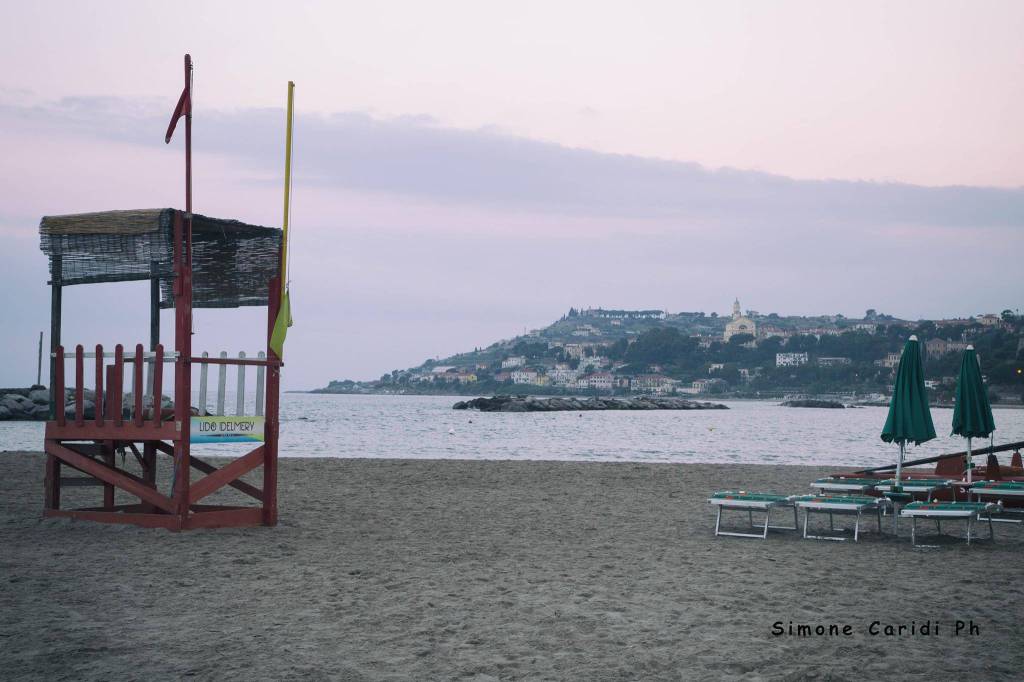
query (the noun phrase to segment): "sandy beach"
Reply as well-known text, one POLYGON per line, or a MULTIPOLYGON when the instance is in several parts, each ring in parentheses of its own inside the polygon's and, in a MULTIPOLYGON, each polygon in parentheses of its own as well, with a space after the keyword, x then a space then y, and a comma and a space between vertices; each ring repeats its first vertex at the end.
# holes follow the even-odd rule
MULTIPOLYGON (((712 537, 714 515, 705 498, 712 490, 736 487, 793 494, 830 469, 787 466, 659 465, 555 462, 283 459, 279 527, 177 533, 41 518, 43 457, 33 453, 4 453, 0 521, 0 664, 4 679, 470 679, 829 679, 1019 679, 1024 657, 1021 623, 1023 527, 997 524, 995 542, 966 546, 949 540, 937 549, 911 549, 909 540, 867 534, 859 544, 800 540, 795 533, 773 533, 767 541, 712 537), (773 623, 850 626, 849 636, 773 636, 773 623), (871 635, 874 621, 884 625, 938 624, 938 634, 871 635), (956 620, 972 621, 979 631, 953 634, 956 620)), ((67 504, 99 502, 99 488, 75 488, 66 493, 67 504)))

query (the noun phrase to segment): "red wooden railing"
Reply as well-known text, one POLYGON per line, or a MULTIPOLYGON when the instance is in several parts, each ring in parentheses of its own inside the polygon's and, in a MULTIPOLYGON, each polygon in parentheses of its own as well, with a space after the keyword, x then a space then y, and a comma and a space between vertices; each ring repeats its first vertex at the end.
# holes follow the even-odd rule
MULTIPOLYGON (((116 345, 112 364, 106 365, 102 344, 95 347, 95 395, 93 423, 100 428, 109 420, 118 428, 124 425, 123 403, 125 362, 133 363, 131 382, 133 397, 130 423, 137 427, 143 427, 147 422, 160 426, 163 422, 161 403, 163 380, 164 348, 158 344, 151 357, 147 359, 142 344, 136 344, 134 356, 125 358, 122 344, 116 345), (147 405, 143 370, 146 362, 152 362, 153 374, 151 403, 147 405)), ((61 427, 67 426, 66 403, 65 350, 63 346, 58 346, 54 353, 55 363, 54 388, 54 421, 61 427)), ((74 382, 72 386, 75 404, 74 415, 74 426, 81 427, 85 425, 85 365, 86 353, 80 343, 74 351, 74 382)))

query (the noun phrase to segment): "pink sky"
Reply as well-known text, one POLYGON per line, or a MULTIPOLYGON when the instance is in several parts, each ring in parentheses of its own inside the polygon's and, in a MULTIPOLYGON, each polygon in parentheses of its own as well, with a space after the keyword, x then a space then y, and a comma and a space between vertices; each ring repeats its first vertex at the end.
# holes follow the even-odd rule
MULTIPOLYGON (((1019 306, 1018 261, 1024 225, 1024 87, 1024 3, 632 3, 519 3, 502 8, 484 3, 128 3, 25 3, 0 9, 0 55, 8 67, 0 77, 0 233, 9 247, 0 258, 9 285, 0 301, 17 342, 17 361, 0 367, 0 384, 21 384, 34 334, 47 325, 45 260, 37 250, 36 225, 41 214, 180 204, 180 145, 162 146, 162 127, 180 87, 182 53, 196 59, 196 206, 200 212, 277 226, 280 222, 280 111, 287 79, 298 83, 295 219, 296 357, 285 380, 294 389, 342 377, 365 378, 502 338, 553 320, 572 304, 726 311, 734 295, 762 312, 856 314, 869 307, 908 317, 968 314, 1019 306), (326 369, 300 359, 323 346, 343 349, 326 369), (953 276, 965 248, 978 269, 967 283, 953 276), (998 187, 1004 191, 917 188, 912 186, 998 187), (861 179, 881 184, 794 182, 861 179)), ((145 331, 143 294, 130 339, 98 338, 111 332, 68 322, 84 343, 135 342, 145 331)), ((208 342, 233 347, 233 324, 209 317, 208 342)), ((258 328, 254 310, 232 316, 258 328)))

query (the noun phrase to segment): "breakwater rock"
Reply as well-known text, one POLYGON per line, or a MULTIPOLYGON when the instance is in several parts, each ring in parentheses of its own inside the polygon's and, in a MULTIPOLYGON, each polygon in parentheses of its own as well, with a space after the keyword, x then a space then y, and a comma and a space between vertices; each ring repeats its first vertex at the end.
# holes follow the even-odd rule
MULTIPOLYGON (((49 415, 49 390, 43 386, 36 385, 29 388, 0 388, 0 421, 46 421, 49 415)), ((95 391, 83 388, 83 419, 93 419, 95 415, 95 391)), ((75 393, 73 389, 65 389, 65 416, 72 419, 76 416, 75 393)), ((123 417, 130 418, 134 405, 134 395, 130 392, 123 394, 122 403, 123 417)), ((162 396, 161 404, 164 411, 174 407, 170 397, 162 396)), ((146 399, 147 407, 151 405, 151 399, 146 399)))
POLYGON ((799 400, 791 400, 781 403, 781 406, 788 407, 813 408, 844 409, 844 404, 836 401, 809 399, 803 399, 799 400))
POLYGON ((627 398, 597 397, 582 398, 572 397, 561 397, 539 398, 532 396, 496 396, 491 398, 482 397, 455 403, 452 408, 457 410, 474 409, 484 412, 533 412, 611 410, 684 410, 729 409, 725 405, 706 402, 701 402, 675 397, 631 397, 627 398))

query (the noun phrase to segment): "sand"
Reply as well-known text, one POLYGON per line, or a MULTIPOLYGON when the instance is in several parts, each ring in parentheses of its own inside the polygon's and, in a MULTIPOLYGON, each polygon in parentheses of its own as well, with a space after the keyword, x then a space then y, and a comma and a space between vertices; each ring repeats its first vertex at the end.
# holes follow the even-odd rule
MULTIPOLYGON (((472 679, 830 679, 1019 679, 1024 659, 1021 629, 1024 527, 1006 524, 996 526, 997 543, 966 546, 948 541, 936 549, 912 549, 908 540, 866 535, 860 544, 802 540, 792 533, 771 534, 768 541, 713 537, 708 491, 731 487, 799 493, 825 469, 811 467, 389 460, 286 459, 281 462, 281 524, 276 528, 174 532, 41 519, 43 459, 39 454, 0 453, 0 676, 6 679, 472 679), (850 636, 772 636, 773 622, 853 626, 850 636), (876 619, 884 624, 939 623, 939 635, 870 636, 868 629, 876 619), (980 632, 953 636, 953 622, 972 620, 980 632)), ((84 503, 98 503, 99 489, 78 489, 84 503)))

